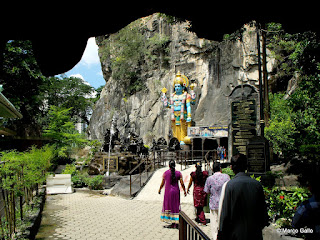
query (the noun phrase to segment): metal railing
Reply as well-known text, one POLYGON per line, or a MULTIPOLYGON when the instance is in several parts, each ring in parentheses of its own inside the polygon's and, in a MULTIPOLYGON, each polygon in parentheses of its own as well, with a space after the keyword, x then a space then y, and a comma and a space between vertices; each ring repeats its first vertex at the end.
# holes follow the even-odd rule
POLYGON ((140 163, 129 172, 130 178, 130 195, 132 198, 134 194, 137 194, 132 192, 132 184, 138 180, 139 178, 140 182, 140 189, 143 187, 152 175, 155 170, 162 167, 166 166, 170 159, 176 159, 175 153, 174 152, 170 152, 166 150, 156 150, 158 151, 154 151, 147 157, 142 159, 140 163), (142 181, 142 176, 145 172, 147 174, 145 181, 142 181), (137 177, 133 175, 137 172, 138 169, 137 177))
POLYGON ((151 155, 141 160, 139 164, 132 169, 129 173, 130 177, 130 194, 131 198, 134 194, 132 191, 132 184, 139 179, 140 181, 140 188, 142 188, 149 179, 154 171, 158 168, 162 167, 167 165, 167 162, 172 159, 181 165, 181 171, 183 170, 182 168, 186 169, 189 165, 194 163, 199 162, 205 166, 204 170, 213 172, 212 169, 213 162, 219 161, 216 150, 179 150, 172 152, 165 150, 157 150, 153 151, 151 155), (144 181, 142 181, 142 176, 145 172, 147 175, 147 179, 144 181))
POLYGON ((175 159, 175 155, 174 152, 170 152, 167 150, 157 150, 153 152, 154 164, 158 166, 156 167, 159 168, 163 166, 166 166, 166 163, 170 161, 168 160, 175 159))
POLYGON ((152 165, 152 161, 148 158, 150 157, 146 157, 135 167, 129 172, 130 178, 130 194, 131 198, 134 194, 132 192, 132 184, 138 180, 139 178, 140 182, 140 189, 144 186, 151 176, 155 169, 155 163, 154 161, 152 165), (146 173, 147 177, 143 184, 142 182, 142 174, 145 173, 146 173), (133 180, 132 177, 137 170, 139 170, 139 172, 135 177, 133 180), (149 169, 153 169, 152 173, 149 174, 149 169), (144 166, 144 170, 143 168, 144 166))
POLYGON ((212 163, 218 160, 218 158, 216 152, 216 150, 179 150, 177 151, 176 152, 176 162, 181 164, 181 171, 182 169, 182 165, 184 165, 186 170, 188 164, 189 165, 198 162, 205 165, 205 170, 212 170, 211 166, 214 164, 212 163))
POLYGON ((207 236, 191 219, 182 211, 180 211, 179 216, 179 240, 210 240, 210 237, 207 236))

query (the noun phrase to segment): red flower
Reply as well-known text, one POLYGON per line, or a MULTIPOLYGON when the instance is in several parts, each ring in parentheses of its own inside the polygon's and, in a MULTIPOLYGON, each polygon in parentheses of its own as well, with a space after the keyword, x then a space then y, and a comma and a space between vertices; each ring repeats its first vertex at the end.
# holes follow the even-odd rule
POLYGON ((284 199, 284 195, 283 197, 281 194, 280 199, 284 199))

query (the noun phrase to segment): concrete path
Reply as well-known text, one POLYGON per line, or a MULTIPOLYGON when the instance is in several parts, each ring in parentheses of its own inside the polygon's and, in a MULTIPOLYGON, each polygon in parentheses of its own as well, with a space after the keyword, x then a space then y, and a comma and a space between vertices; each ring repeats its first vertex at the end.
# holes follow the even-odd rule
MULTIPOLYGON (((158 192, 162 179, 162 177, 163 173, 169 169, 169 167, 165 167, 158 170, 154 173, 152 177, 147 184, 141 191, 135 199, 137 200, 146 201, 158 201, 162 202, 164 197, 164 186, 159 196, 158 192)), ((182 172, 181 169, 181 165, 177 164, 176 166, 176 170, 181 172, 186 190, 188 186, 190 178, 191 171, 195 171, 195 169, 194 165, 187 167, 189 168, 183 169, 186 167, 182 166, 182 172)), ((190 194, 186 195, 188 196, 184 198, 183 189, 180 187, 181 196, 180 194, 180 202, 183 203, 189 204, 193 204, 193 184, 190 190, 190 194)))
MULTIPOLYGON (((178 230, 164 228, 167 224, 160 221, 164 189, 161 195, 157 194, 161 181, 163 172, 169 168, 167 167, 156 171, 145 187, 135 199, 129 200, 118 197, 106 196, 88 191, 84 190, 79 190, 72 194, 56 195, 48 195, 43 214, 43 217, 40 229, 36 239, 57 239, 98 240, 118 240, 122 239, 131 240, 146 240, 150 239, 155 240, 171 240, 178 239, 178 230)), ((191 219, 195 218, 192 195, 192 189, 187 197, 183 197, 183 192, 181 189, 181 208, 191 219)), ((189 181, 190 172, 195 168, 192 166, 182 172, 186 188, 189 181)), ((198 225, 207 235, 211 237, 210 226, 202 226, 198 225)), ((176 165, 176 169, 180 171, 180 165, 176 165)), ((209 218, 207 213, 205 217, 209 218)))

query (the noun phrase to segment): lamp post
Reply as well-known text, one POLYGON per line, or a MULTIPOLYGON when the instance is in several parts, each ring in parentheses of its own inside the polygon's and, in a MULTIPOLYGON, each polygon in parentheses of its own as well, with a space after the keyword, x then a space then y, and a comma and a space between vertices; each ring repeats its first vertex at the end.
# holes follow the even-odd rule
POLYGON ((264 129, 265 125, 264 118, 264 113, 263 92, 262 74, 261 63, 261 59, 260 40, 260 26, 257 22, 256 24, 257 42, 258 60, 259 81, 259 91, 260 109, 260 136, 263 137, 264 137, 264 129))

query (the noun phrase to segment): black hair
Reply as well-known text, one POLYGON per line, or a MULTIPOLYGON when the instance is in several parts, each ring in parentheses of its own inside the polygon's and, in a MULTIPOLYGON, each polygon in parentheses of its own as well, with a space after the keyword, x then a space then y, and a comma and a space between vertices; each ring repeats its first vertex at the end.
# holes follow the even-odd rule
POLYGON ((196 164, 196 178, 199 183, 203 183, 203 175, 202 168, 201 164, 196 164))
POLYGON ((247 169, 247 159, 245 155, 243 154, 235 154, 231 159, 232 170, 236 173, 243 172, 247 169))
POLYGON ((171 172, 171 185, 172 185, 177 182, 176 176, 175 173, 175 162, 174 160, 170 160, 169 165, 171 172))
POLYGON ((219 172, 221 168, 221 164, 219 162, 215 162, 213 165, 213 172, 219 172))
POLYGON ((311 177, 309 177, 308 184, 310 188, 311 193, 314 194, 317 201, 320 201, 320 190, 319 181, 319 177, 315 175, 311 175, 311 177))

